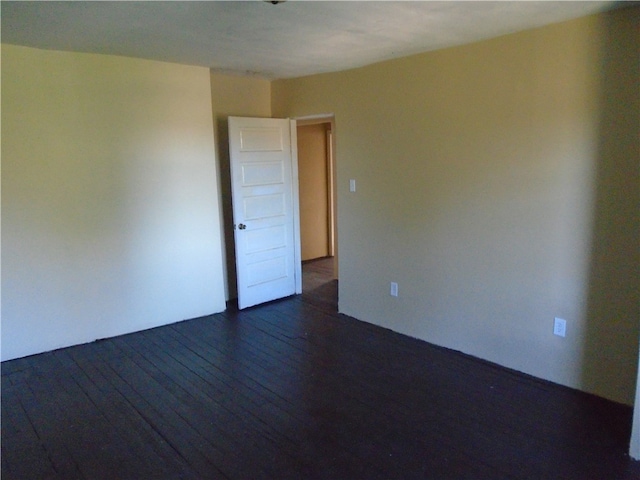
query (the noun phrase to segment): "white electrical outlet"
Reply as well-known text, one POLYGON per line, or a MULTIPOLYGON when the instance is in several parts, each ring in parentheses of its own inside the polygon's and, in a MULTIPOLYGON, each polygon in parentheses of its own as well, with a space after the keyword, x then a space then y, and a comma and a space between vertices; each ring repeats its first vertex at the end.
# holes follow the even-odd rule
POLYGON ((349 188, 350 192, 356 192, 356 180, 354 179, 350 179, 349 182, 349 188))
POLYGON ((554 321, 554 328, 553 333, 558 336, 565 337, 566 335, 566 320, 559 318, 556 317, 554 321))
POLYGON ((398 284, 395 282, 391 282, 390 287, 390 295, 396 297, 398 297, 398 284))

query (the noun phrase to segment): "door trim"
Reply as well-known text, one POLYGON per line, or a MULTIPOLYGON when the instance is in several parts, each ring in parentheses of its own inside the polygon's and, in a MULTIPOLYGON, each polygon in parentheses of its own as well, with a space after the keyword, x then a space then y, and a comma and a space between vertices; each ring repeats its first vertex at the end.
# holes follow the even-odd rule
POLYGON ((289 119, 291 146, 292 190, 293 188, 292 196, 294 223, 294 251, 295 273, 295 294, 302 294, 302 271, 301 248, 300 225, 299 185, 298 162, 297 133, 297 121, 289 119))
MULTIPOLYGON (((333 248, 331 254, 334 260, 333 264, 334 278, 339 278, 339 242, 337 184, 336 146, 335 135, 336 129, 335 114, 330 113, 304 116, 294 117, 297 126, 329 123, 331 126, 332 141, 330 146, 331 150, 328 154, 332 169, 329 181, 331 185, 332 202, 331 209, 329 213, 332 221, 333 238, 330 243, 333 248)), ((299 209, 298 185, 296 185, 296 205, 299 209)), ((296 178, 298 165, 297 152, 297 143, 296 146, 296 156, 295 160, 296 178)), ((300 245, 299 235, 300 234, 298 226, 298 245, 300 245)))

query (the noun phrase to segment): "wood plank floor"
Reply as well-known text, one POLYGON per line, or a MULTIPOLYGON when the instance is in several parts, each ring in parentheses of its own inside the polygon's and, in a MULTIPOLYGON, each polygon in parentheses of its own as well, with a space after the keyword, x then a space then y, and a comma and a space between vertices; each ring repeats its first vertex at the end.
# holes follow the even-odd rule
POLYGON ((3 363, 2 368, 2 479, 459 479, 640 479, 640 464, 627 457, 632 409, 552 384, 339 315, 335 311, 336 281, 308 283, 305 294, 240 312, 231 308, 225 313, 3 363))

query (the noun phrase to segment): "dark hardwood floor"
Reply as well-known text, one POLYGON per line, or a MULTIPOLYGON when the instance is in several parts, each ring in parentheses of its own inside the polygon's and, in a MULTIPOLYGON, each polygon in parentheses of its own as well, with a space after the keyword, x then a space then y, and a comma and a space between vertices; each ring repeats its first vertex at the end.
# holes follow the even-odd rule
POLYGON ((418 479, 640 479, 640 464, 627 458, 632 410, 627 407, 543 381, 336 314, 337 282, 317 276, 318 264, 305 267, 305 294, 240 312, 232 307, 225 313, 2 363, 2 479, 418 479))

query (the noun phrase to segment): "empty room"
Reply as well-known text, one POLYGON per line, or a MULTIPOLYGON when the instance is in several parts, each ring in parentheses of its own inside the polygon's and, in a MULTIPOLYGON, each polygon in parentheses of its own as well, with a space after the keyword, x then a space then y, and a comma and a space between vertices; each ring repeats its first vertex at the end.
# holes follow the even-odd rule
POLYGON ((1 327, 2 479, 374 479, 560 479, 640 479, 640 327, 640 7, 631 2, 326 2, 286 1, 140 2, 2 2, 1 91, 2 214, 1 327))

